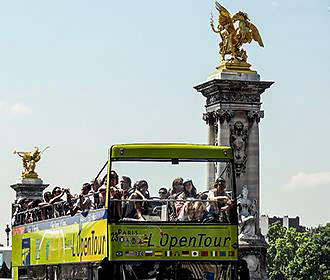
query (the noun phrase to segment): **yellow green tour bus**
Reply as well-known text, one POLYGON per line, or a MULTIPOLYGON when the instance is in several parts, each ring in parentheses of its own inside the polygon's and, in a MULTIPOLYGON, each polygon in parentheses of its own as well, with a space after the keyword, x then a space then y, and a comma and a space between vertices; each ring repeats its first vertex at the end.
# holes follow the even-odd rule
POLYGON ((104 195, 104 205, 70 213, 53 208, 54 213, 38 214, 39 209, 32 209, 34 214, 23 213, 28 219, 21 219, 13 213, 12 238, 12 256, 14 276, 15 280, 30 279, 71 279, 91 280, 116 279, 237 279, 238 247, 238 221, 237 217, 235 173, 232 148, 228 147, 185 144, 123 144, 110 147, 107 162, 103 169, 106 180, 98 185, 105 185, 85 196, 89 196, 104 195), (222 188, 220 195, 214 190, 208 191, 206 184, 206 171, 211 165, 221 177, 214 184, 215 188, 222 188), (131 178, 135 183, 128 189, 118 188, 118 174, 131 178), (152 195, 155 190, 170 189, 165 197, 162 192, 152 195))

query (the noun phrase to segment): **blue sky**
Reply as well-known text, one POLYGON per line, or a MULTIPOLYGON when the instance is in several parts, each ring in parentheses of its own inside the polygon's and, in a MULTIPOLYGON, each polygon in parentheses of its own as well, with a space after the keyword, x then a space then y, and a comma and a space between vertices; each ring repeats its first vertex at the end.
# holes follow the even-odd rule
MULTIPOLYGON (((0 197, 0 241, 4 242, 5 224, 10 222, 10 204, 15 195, 9 186, 19 180, 21 163, 12 153, 14 149, 29 150, 34 146, 51 146, 38 166, 37 171, 46 183, 68 187, 77 192, 82 184, 96 174, 106 159, 107 147, 113 143, 148 142, 173 142, 206 143, 208 129, 201 119, 205 101, 192 87, 203 82, 218 63, 217 37, 209 29, 209 16, 212 9, 215 16, 214 1, 90 1, 82 0, 60 1, 2 1, 0 8, 0 123, 1 130, 0 177, 3 191, 0 197)), ((328 87, 330 62, 329 45, 330 0, 300 1, 236 1, 222 0, 222 4, 233 13, 239 10, 245 11, 258 27, 266 48, 259 48, 255 42, 247 47, 250 62, 264 80, 272 80, 276 83, 262 95, 265 116, 260 125, 261 165, 261 210, 270 215, 300 216, 303 224, 309 226, 329 222, 328 199, 330 192, 330 178, 329 115, 330 93, 328 87)))

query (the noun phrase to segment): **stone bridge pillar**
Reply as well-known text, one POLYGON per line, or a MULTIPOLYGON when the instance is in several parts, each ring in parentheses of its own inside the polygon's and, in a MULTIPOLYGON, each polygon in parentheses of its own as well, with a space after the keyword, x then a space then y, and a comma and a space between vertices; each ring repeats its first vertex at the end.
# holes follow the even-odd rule
MULTIPOLYGON (((241 193, 242 187, 247 184, 249 190, 250 198, 257 201, 257 208, 259 212, 259 196, 260 192, 259 179, 259 123, 264 114, 261 108, 261 95, 265 90, 271 86, 273 82, 260 81, 259 74, 221 73, 221 76, 207 81, 194 88, 206 98, 206 112, 203 117, 209 127, 208 144, 213 145, 230 145, 234 148, 237 189, 237 193, 241 193)), ((215 168, 209 163, 207 178, 207 186, 211 187, 215 177, 221 173, 222 168, 215 168)))
MULTIPOLYGON (((267 279, 266 272, 266 244, 260 233, 259 224, 260 202, 260 178, 259 155, 259 122, 264 117, 264 113, 261 109, 261 96, 267 88, 271 86, 274 82, 260 81, 260 76, 254 71, 246 71, 216 72, 205 82, 196 86, 195 89, 203 95, 206 99, 206 112, 202 115, 208 126, 208 145, 219 145, 232 146, 234 154, 235 169, 237 186, 237 193, 242 194, 243 187, 247 187, 249 196, 241 199, 245 204, 254 209, 251 213, 251 217, 253 222, 247 225, 240 224, 240 234, 239 239, 240 255, 239 257, 247 262, 250 273, 250 278, 254 280, 267 279), (249 227, 249 231, 243 232, 246 227, 249 227)), ((209 162, 207 170, 207 185, 210 190, 215 178, 221 174, 225 167, 224 165, 216 166, 209 162)))

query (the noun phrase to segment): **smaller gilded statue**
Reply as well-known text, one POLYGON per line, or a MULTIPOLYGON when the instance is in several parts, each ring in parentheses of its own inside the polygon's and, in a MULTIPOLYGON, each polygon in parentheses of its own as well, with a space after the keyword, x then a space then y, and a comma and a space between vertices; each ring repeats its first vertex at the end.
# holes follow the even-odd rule
POLYGON ((22 178, 25 179, 37 179, 38 175, 35 171, 36 164, 41 158, 42 153, 50 147, 48 145, 42 152, 38 147, 34 147, 34 149, 30 152, 26 152, 14 151, 14 154, 16 154, 22 158, 23 164, 22 178))
POLYGON ((239 11, 233 16, 229 13, 230 12, 226 9, 216 1, 216 8, 219 12, 218 23, 217 27, 214 26, 213 16, 211 15, 210 23, 212 31, 220 35, 221 41, 219 44, 219 51, 221 58, 223 64, 227 62, 227 64, 235 64, 244 68, 250 66, 247 62, 247 55, 246 51, 242 48, 243 44, 251 43, 254 39, 262 48, 264 45, 258 30, 256 26, 250 22, 250 20, 247 14, 243 12, 239 11), (229 58, 226 56, 229 55, 229 58))

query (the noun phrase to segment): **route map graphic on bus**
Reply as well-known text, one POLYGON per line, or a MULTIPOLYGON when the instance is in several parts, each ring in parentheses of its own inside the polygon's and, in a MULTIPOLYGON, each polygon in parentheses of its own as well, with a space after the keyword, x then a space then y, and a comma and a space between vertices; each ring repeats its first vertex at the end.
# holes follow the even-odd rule
POLYGON ((30 265, 30 238, 25 238, 23 239, 22 240, 22 261, 23 265, 27 266, 30 265))

